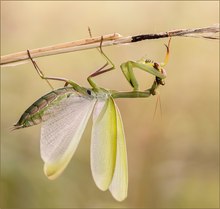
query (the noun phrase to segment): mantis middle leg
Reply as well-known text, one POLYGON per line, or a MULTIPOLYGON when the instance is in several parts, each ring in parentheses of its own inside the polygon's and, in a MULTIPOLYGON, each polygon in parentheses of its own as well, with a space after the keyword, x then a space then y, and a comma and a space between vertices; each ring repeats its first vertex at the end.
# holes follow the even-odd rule
MULTIPOLYGON (((89 83, 93 88, 97 88, 97 86, 95 82, 94 83, 93 78, 99 75, 115 69, 115 65, 113 63, 104 52, 102 49, 103 37, 101 37, 100 45, 99 50, 97 47, 97 49, 102 56, 103 56, 106 61, 106 63, 100 68, 90 75, 89 75, 87 79, 89 83), (111 67, 110 67, 106 69, 105 69, 110 63, 111 65, 111 67)), ((89 29, 88 28, 89 32, 91 38, 92 36, 90 28, 89 29)))

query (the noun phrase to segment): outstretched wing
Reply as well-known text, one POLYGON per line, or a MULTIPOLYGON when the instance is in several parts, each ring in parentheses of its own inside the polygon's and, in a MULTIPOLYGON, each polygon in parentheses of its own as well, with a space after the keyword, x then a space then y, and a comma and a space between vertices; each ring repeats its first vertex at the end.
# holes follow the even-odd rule
POLYGON ((60 175, 67 166, 75 151, 86 126, 87 123, 95 104, 96 99, 79 95, 76 93, 58 102, 54 105, 52 107, 48 108, 43 117, 43 121, 41 131, 41 139, 40 143, 41 155, 42 158, 45 163, 44 168, 45 175, 50 179, 54 179, 60 175))
POLYGON ((93 123, 91 143, 91 168, 93 177, 96 184, 100 189, 104 191, 108 189, 113 177, 115 167, 116 157, 116 149, 117 143, 116 141, 117 135, 116 112, 114 102, 110 96, 107 100, 103 100, 99 99, 96 104, 94 109, 93 118, 93 123))
POLYGON ((127 157, 126 144, 124 131, 123 126, 123 124, 119 110, 116 104, 115 104, 117 123, 117 150, 116 163, 114 173, 114 175, 110 186, 109 189, 113 196, 116 200, 120 201, 124 200, 127 196, 128 184, 128 174, 127 157))

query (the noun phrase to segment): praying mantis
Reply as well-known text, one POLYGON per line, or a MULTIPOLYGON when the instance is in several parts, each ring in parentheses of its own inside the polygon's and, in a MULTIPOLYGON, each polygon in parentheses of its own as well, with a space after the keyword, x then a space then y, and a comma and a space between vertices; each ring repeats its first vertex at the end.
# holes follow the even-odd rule
POLYGON ((108 90, 97 85, 93 79, 97 76, 115 69, 115 67, 113 63, 102 50, 102 39, 98 50, 105 59, 107 63, 86 78, 92 88, 87 88, 83 87, 71 80, 65 78, 51 77, 45 76, 31 56, 30 52, 27 50, 28 55, 39 76, 47 82, 52 87, 49 80, 54 80, 64 82, 64 87, 54 90, 43 96, 35 102, 23 113, 18 122, 14 125, 14 129, 19 129, 36 125, 42 122, 40 145, 41 156, 44 162, 44 172, 47 177, 52 180, 57 178, 64 170, 70 161, 79 143, 90 117, 93 111, 93 124, 91 138, 91 167, 93 179, 99 189, 105 191, 109 189, 112 195, 116 200, 121 201, 127 197, 128 185, 128 169, 126 145, 123 124, 119 110, 114 100, 118 98, 146 98, 157 93, 158 86, 165 84, 166 72, 163 67, 167 64, 169 58, 170 38, 166 49, 166 54, 164 62, 159 63, 149 60, 142 59, 137 61, 128 61, 119 65, 126 79, 132 87, 132 91, 124 92, 113 90, 108 90), (137 68, 155 76, 152 86, 148 89, 141 91, 139 88, 138 82, 134 74, 134 68, 137 68))

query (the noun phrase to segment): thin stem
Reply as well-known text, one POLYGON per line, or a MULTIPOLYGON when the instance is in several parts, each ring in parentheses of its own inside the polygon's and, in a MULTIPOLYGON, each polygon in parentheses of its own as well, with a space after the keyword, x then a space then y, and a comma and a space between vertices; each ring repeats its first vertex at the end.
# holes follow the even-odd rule
MULTIPOLYGON (((219 40, 219 24, 215 24, 217 25, 202 28, 184 29, 174 30, 166 32, 157 33, 151 34, 147 34, 131 36, 124 37, 117 33, 91 38, 84 39, 55 45, 35 49, 29 50, 33 58, 41 57, 70 52, 100 47, 101 37, 103 37, 102 47, 114 45, 119 45, 129 43, 139 42, 139 41, 155 39, 170 37, 177 37, 175 36, 184 37, 194 37, 199 38, 214 39, 219 40)), ((26 63, 30 61, 27 54, 27 50, 20 52, 7 55, 1 57, 1 66, 13 66, 26 63)))

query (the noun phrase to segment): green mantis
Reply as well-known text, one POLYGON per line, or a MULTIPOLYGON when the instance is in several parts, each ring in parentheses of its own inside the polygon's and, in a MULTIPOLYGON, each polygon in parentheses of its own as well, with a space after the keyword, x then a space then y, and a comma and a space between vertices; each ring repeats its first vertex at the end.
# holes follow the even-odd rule
POLYGON ((42 123, 40 145, 41 156, 44 162, 44 173, 50 179, 55 179, 64 171, 71 159, 79 143, 88 121, 93 111, 93 124, 91 138, 91 169, 94 180, 99 189, 105 191, 109 189, 111 193, 116 200, 121 201, 127 197, 128 183, 128 174, 127 155, 125 137, 121 116, 114 99, 119 98, 145 98, 155 94, 159 86, 164 84, 164 80, 166 77, 166 73, 163 67, 167 64, 169 55, 170 39, 166 47, 167 51, 164 63, 159 63, 148 60, 130 61, 121 64, 121 69, 126 79, 134 90, 126 92, 112 90, 108 90, 97 85, 93 80, 96 76, 115 69, 115 66, 102 50, 102 40, 99 51, 106 60, 106 64, 92 74, 87 79, 92 88, 86 88, 79 85, 73 81, 65 78, 50 77, 46 77, 32 58, 28 50, 27 52, 31 61, 40 77, 45 80, 52 87, 48 80, 55 80, 64 82, 64 87, 54 90, 43 96, 35 102, 23 113, 18 122, 14 125, 14 129, 20 129, 42 123), (155 76, 155 80, 150 88, 143 91, 139 90, 139 86, 133 71, 135 67, 155 76), (110 63, 111 67, 107 68, 110 63))

